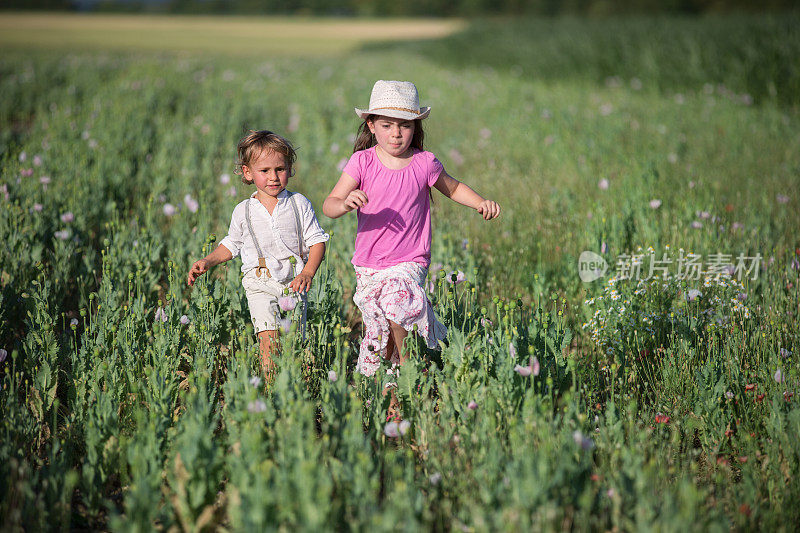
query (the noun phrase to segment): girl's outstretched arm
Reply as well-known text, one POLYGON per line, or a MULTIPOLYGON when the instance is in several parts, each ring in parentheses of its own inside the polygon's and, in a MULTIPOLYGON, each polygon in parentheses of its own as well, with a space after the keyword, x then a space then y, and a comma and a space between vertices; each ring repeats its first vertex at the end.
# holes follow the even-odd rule
POLYGON ((322 209, 323 213, 330 218, 337 218, 348 212, 366 205, 368 201, 366 194, 358 188, 358 183, 353 177, 348 174, 343 172, 339 180, 324 202, 322 209))
POLYGON ((219 264, 232 259, 232 254, 224 245, 220 244, 217 248, 204 258, 197 261, 191 267, 188 275, 187 284, 192 287, 198 277, 206 272, 211 268, 219 264))
POLYGON ((498 217, 500 213, 500 206, 496 202, 485 199, 468 186, 452 177, 446 171, 442 171, 434 185, 442 194, 456 202, 472 208, 476 210, 482 215, 485 220, 489 220, 498 217))

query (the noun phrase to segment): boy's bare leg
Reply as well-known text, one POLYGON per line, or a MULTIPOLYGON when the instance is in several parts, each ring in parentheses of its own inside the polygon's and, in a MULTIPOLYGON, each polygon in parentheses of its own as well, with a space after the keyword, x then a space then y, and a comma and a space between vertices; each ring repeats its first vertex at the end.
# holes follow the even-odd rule
POLYGON ((279 341, 279 330, 266 330, 258 333, 262 370, 264 373, 264 377, 267 384, 271 383, 274 373, 275 364, 271 357, 278 355, 279 341))

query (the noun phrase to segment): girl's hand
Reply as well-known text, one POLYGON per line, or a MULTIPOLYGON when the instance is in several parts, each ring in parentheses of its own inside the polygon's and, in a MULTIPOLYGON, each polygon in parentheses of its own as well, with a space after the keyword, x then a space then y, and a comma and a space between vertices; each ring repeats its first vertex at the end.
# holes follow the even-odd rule
POLYGON ((368 200, 366 195, 363 191, 359 189, 355 189, 348 194, 344 201, 345 210, 350 211, 362 207, 367 204, 368 200))
POLYGON ((500 206, 496 202, 489 200, 485 200, 480 203, 476 209, 483 217, 485 220, 489 220, 498 217, 500 213, 500 206))
POLYGON ((209 270, 208 265, 208 261, 205 259, 200 259, 193 264, 189 271, 187 283, 189 286, 193 286, 197 278, 209 270))
POLYGON ((307 292, 311 288, 313 276, 304 272, 302 272, 296 276, 289 285, 292 290, 298 293, 307 292))

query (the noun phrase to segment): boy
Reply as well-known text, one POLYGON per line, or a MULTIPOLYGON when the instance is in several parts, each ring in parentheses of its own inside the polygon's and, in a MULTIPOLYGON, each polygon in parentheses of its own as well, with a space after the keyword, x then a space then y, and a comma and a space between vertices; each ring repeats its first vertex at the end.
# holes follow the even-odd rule
POLYGON ((188 285, 192 286, 198 277, 213 267, 238 255, 242 256, 242 283, 245 289, 252 321, 259 340, 262 367, 267 382, 271 381, 274 368, 272 357, 279 333, 278 328, 279 310, 278 301, 287 287, 305 297, 325 253, 325 243, 329 237, 321 228, 309 200, 300 194, 287 191, 286 187, 297 155, 289 141, 267 130, 251 132, 238 143, 237 173, 241 173, 243 183, 255 185, 257 190, 234 208, 228 234, 213 252, 193 264, 188 275, 188 285))

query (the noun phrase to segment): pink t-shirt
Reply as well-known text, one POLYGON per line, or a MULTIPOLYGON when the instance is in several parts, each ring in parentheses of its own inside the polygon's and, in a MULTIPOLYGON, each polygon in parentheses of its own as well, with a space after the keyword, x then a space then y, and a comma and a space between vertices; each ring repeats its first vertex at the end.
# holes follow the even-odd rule
POLYGON ((357 211, 358 222, 353 265, 384 269, 400 263, 412 261, 428 267, 430 263, 431 231, 431 217, 429 192, 443 170, 443 166, 431 152, 414 150, 411 162, 404 169, 392 170, 384 166, 378 158, 374 147, 353 153, 343 171, 355 179, 368 198, 368 203, 357 211))

